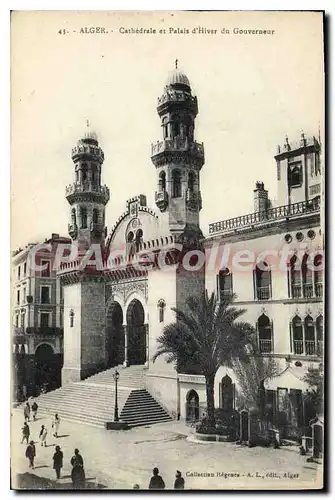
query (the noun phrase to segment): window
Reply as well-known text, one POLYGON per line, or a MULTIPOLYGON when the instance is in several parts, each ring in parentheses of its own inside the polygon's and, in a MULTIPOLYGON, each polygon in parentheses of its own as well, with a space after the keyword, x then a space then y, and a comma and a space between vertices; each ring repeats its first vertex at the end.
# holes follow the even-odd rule
POLYGON ((25 312, 23 312, 21 313, 20 324, 21 328, 24 328, 25 326, 25 312))
POLYGON ((22 303, 25 304, 26 302, 26 287, 23 288, 23 292, 22 303))
POLYGON ((41 289, 41 303, 44 304, 49 304, 50 302, 50 290, 48 286, 42 286, 41 289))
POLYGON ((17 279, 20 280, 20 274, 21 270, 20 266, 18 266, 17 271, 17 279))
POLYGON ((87 209, 83 207, 81 209, 81 227, 84 229, 88 228, 87 227, 87 209))
POLYGON ((258 341, 259 345, 259 349, 261 353, 268 353, 272 352, 273 348, 272 343, 272 324, 269 318, 264 313, 258 318, 257 325, 258 341))
POLYGON ((188 188, 191 193, 195 192, 194 191, 195 181, 195 176, 194 172, 189 172, 188 177, 188 188))
POLYGON ((318 297, 322 297, 323 295, 323 259, 322 255, 317 255, 314 259, 314 276, 315 296, 318 297))
POLYGON ((171 123, 172 135, 172 139, 178 137, 180 133, 180 126, 179 122, 173 122, 171 123))
POLYGON ((139 251, 141 246, 141 244, 143 240, 143 233, 142 229, 138 229, 136 233, 135 243, 136 251, 139 251))
POLYGON ((307 254, 303 257, 302 264, 302 270, 301 268, 302 273, 303 291, 303 295, 304 297, 309 298, 313 297, 313 273, 311 267, 311 262, 308 255, 307 254))
POLYGON ((303 354, 303 331, 302 322, 300 317, 296 315, 293 319, 292 322, 292 328, 293 346, 293 350, 294 354, 303 354))
POLYGON ((169 138, 168 137, 168 119, 169 118, 165 117, 164 116, 162 124, 163 130, 163 139, 169 138))
POLYGON ((302 183, 302 169, 300 161, 299 163, 290 166, 288 172, 288 182, 290 187, 299 187, 302 183))
POLYGON ((85 182, 87 178, 87 165, 85 164, 83 165, 82 166, 82 181, 85 182))
POLYGON ((315 175, 321 174, 320 157, 319 153, 316 153, 315 156, 315 175))
POLYGON ((17 305, 20 305, 20 290, 17 290, 17 305))
POLYGON ((179 170, 174 170, 172 173, 172 198, 181 197, 181 174, 179 170))
POLYGON ((198 393, 194 390, 190 390, 192 391, 189 391, 186 397, 186 421, 191 421, 195 422, 199 420, 199 415, 200 411, 199 404, 199 397, 198 393))
POLYGON ((41 313, 40 316, 40 327, 42 328, 49 327, 49 318, 50 314, 48 313, 41 313))
POLYGON ((225 267, 225 269, 220 270, 218 277, 218 283, 219 299, 223 301, 225 297, 230 296, 233 294, 232 285, 232 276, 229 269, 225 267))
POLYGON ((316 326, 317 346, 317 353, 318 355, 322 355, 323 353, 323 317, 324 316, 320 315, 316 318, 316 326))
POLYGON ((44 277, 50 277, 50 261, 48 260, 42 260, 41 262, 41 266, 45 266, 45 270, 44 268, 41 272, 41 276, 44 277))
POLYGON ((98 209, 93 209, 93 223, 96 224, 98 223, 98 209))
POLYGON ((71 221, 73 226, 76 226, 76 209, 74 208, 72 208, 71 213, 71 221))
POLYGON ((26 276, 27 268, 27 264, 25 261, 24 266, 24 271, 23 272, 25 278, 26 276))
POLYGON ((267 300, 271 298, 271 273, 269 265, 265 262, 261 262, 257 264, 254 274, 256 283, 256 296, 257 300, 267 300))
POLYGON ((305 343, 305 354, 310 355, 315 355, 316 353, 315 331, 314 322, 312 317, 308 315, 305 319, 304 323, 305 343))
POLYGON ((19 325, 19 314, 16 314, 15 317, 15 327, 17 327, 18 329, 19 325))
POLYGON ((159 178, 159 192, 165 191, 166 189, 166 175, 164 171, 160 173, 159 178))
POLYGON ((290 289, 292 298, 300 298, 301 296, 301 265, 296 255, 295 255, 291 258, 289 266, 289 272, 291 281, 291 285, 290 289))
POLYGON ((158 304, 159 318, 159 322, 162 323, 164 322, 164 316, 166 304, 165 304, 164 300, 160 300, 158 304))

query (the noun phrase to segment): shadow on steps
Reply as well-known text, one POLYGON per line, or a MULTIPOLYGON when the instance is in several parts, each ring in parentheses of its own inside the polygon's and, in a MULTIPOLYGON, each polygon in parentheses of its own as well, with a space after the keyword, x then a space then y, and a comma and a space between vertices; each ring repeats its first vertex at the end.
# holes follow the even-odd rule
MULTIPOLYGON (((15 484, 11 484, 11 488, 18 490, 73 490, 72 481, 61 482, 62 480, 70 478, 70 476, 66 476, 62 478, 58 481, 45 478, 29 472, 24 473, 16 474, 16 479, 15 484)), ((85 490, 96 490, 107 489, 107 486, 96 481, 95 478, 87 478, 85 490)))

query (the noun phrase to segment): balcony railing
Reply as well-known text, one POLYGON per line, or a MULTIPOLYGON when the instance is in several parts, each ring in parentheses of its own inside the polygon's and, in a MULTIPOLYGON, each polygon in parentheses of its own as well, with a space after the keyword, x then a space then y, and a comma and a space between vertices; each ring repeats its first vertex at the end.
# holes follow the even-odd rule
POLYGON ((282 206, 269 209, 265 211, 257 212, 221 221, 209 224, 209 233, 212 234, 220 232, 225 232, 249 226, 253 226, 256 224, 261 224, 273 220, 287 219, 291 217, 308 213, 320 212, 320 198, 315 198, 315 199, 282 206))
POLYGON ((323 283, 321 282, 317 282, 319 283, 315 283, 315 293, 316 297, 318 297, 322 298, 323 296, 323 283))
POLYGON ((266 287, 257 287, 256 293, 257 295, 257 299, 260 300, 269 300, 271 296, 270 289, 270 287, 268 286, 266 287))
POLYGON ((294 350, 294 354, 298 354, 299 355, 304 354, 310 356, 314 356, 316 355, 321 356, 323 353, 323 343, 322 341, 318 341, 316 342, 312 340, 311 341, 305 340, 306 341, 300 340, 294 340, 293 343, 294 350))
POLYGON ((90 192, 94 192, 103 195, 108 201, 110 194, 109 189, 106 185, 102 185, 92 182, 77 182, 67 185, 65 191, 67 197, 68 196, 71 195, 75 193, 90 192))
POLYGON ((266 339, 259 339, 259 349, 261 353, 271 353, 272 351, 272 340, 266 339))
POLYGON ((42 326, 40 327, 30 327, 26 328, 26 334, 30 335, 47 336, 62 336, 64 331, 63 328, 58 327, 54 327, 42 326))
POLYGON ((292 284, 291 289, 293 299, 294 298, 300 298, 302 295, 302 289, 300 284, 292 284))
POLYGON ((224 299, 228 297, 231 297, 233 294, 233 290, 231 289, 222 289, 219 291, 219 295, 220 299, 224 299))
POLYGON ((306 298, 312 298, 314 296, 313 291, 313 284, 311 283, 304 283, 303 286, 303 296, 306 298))
POLYGON ((156 143, 152 143, 151 148, 151 155, 153 156, 161 153, 167 151, 189 151, 194 153, 198 156, 204 157, 204 148, 203 143, 199 143, 191 140, 187 138, 166 139, 162 141, 157 141, 156 143))

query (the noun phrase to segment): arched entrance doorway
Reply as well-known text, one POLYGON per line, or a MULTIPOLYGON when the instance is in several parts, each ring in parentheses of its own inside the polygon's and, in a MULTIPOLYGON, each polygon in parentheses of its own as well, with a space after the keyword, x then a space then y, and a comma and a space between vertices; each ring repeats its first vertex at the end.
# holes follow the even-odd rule
POLYGON ((186 421, 197 422, 199 419, 199 397, 198 393, 194 390, 193 389, 188 392, 188 393, 186 397, 186 421))
POLYGON ((108 310, 106 320, 106 360, 107 368, 113 367, 123 363, 124 359, 124 341, 123 318, 123 312, 121 307, 118 302, 112 302, 108 310))
POLYGON ((42 343, 36 348, 35 355, 35 385, 38 392, 42 390, 49 391, 60 387, 61 383, 61 370, 62 364, 61 355, 54 353, 52 346, 46 343, 42 343))
POLYGON ((221 383, 221 406, 224 410, 228 412, 232 412, 234 408, 234 384, 232 383, 232 379, 227 375, 222 378, 221 383))
POLYGON ((127 321, 128 343, 128 361, 130 365, 140 365, 145 363, 146 359, 146 331, 144 323, 145 317, 143 306, 139 300, 133 299, 129 305, 127 311, 127 321))

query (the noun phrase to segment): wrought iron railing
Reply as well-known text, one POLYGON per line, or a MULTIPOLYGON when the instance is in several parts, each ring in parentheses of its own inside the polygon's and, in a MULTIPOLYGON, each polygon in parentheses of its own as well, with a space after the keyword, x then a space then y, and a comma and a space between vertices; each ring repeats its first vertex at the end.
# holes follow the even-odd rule
POLYGON ((259 339, 259 349, 261 353, 271 353, 272 351, 272 340, 266 339, 259 339))
POLYGON ((323 284, 322 282, 318 282, 316 283, 315 284, 315 293, 316 297, 323 297, 323 284))
POLYGON ((304 283, 303 286, 303 296, 306 298, 312 298, 314 294, 313 293, 313 284, 311 283, 304 283))
POLYGON ((210 234, 232 230, 257 224, 261 224, 273 220, 286 219, 291 217, 308 213, 319 212, 320 210, 320 198, 315 198, 315 199, 277 207, 266 210, 245 215, 221 221, 209 224, 209 232, 210 234))
POLYGON ((265 286, 267 287, 257 287, 256 291, 258 300, 266 300, 270 299, 271 295, 270 290, 270 286, 265 286))
POLYGON ((302 288, 300 284, 293 284, 291 285, 291 289, 292 297, 295 298, 300 298, 302 295, 302 288))
POLYGON ((297 355, 303 354, 304 350, 303 340, 294 340, 293 343, 294 350, 294 354, 299 354, 297 355))
POLYGON ((151 152, 152 156, 161 153, 165 151, 190 151, 195 153, 201 156, 204 156, 204 148, 203 143, 199 143, 190 139, 186 138, 165 139, 151 144, 151 152))

